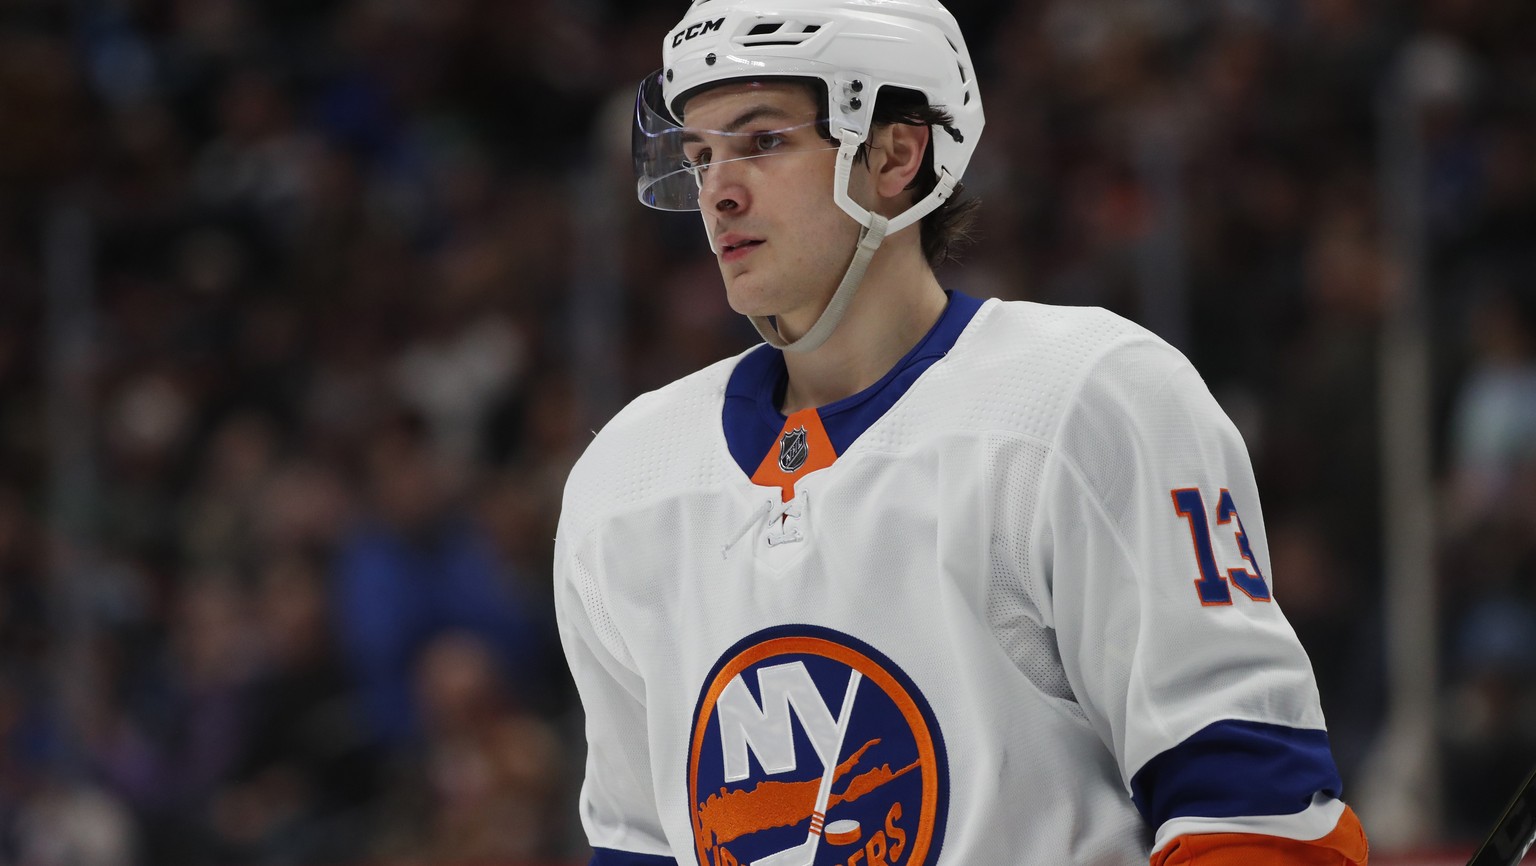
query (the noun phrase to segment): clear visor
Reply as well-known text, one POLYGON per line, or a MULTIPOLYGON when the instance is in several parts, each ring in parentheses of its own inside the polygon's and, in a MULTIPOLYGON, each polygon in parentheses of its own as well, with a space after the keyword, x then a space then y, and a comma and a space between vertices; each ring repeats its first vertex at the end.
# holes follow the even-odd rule
POLYGON ((711 169, 725 163, 839 149, 824 136, 825 125, 813 112, 802 116, 787 114, 776 106, 743 104, 741 116, 722 119, 727 129, 710 129, 677 124, 666 107, 660 71, 647 77, 638 90, 632 146, 639 201, 655 209, 675 211, 699 210, 700 191, 711 169))

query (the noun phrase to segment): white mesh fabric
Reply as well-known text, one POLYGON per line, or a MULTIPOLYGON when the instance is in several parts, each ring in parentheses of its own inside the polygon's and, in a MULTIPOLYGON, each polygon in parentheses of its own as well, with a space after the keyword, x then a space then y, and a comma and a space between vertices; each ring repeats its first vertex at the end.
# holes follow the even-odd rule
POLYGON ((636 398, 604 427, 573 469, 566 487, 561 519, 570 522, 563 530, 568 538, 578 538, 605 515, 686 490, 717 486, 724 472, 740 471, 725 451, 720 433, 720 409, 726 381, 739 356, 722 361, 665 387, 636 398))
POLYGON ((595 577, 581 561, 573 556, 569 563, 573 573, 573 582, 581 600, 582 607, 592 628, 603 647, 618 663, 629 669, 634 670, 634 660, 626 645, 617 625, 609 613, 607 605, 599 588, 595 577))
POLYGON ((1026 677, 1047 696, 1067 702, 1069 711, 1086 721, 1061 662, 1054 631, 1048 627, 1036 600, 1042 593, 1032 564, 1035 558, 1032 551, 1040 478, 1050 451, 1041 443, 1026 438, 1000 441, 987 453, 990 459, 983 471, 1001 480, 995 491, 989 548, 991 566, 986 599, 987 623, 1008 656, 1026 677))
POLYGON ((670 851, 654 800, 654 775, 647 743, 646 682, 631 669, 633 662, 609 615, 593 578, 562 545, 557 544, 555 602, 560 638, 583 704, 587 742, 586 772, 580 795, 580 816, 585 831, 592 845, 649 854, 664 854, 670 851))
POLYGON ((891 412, 861 437, 854 447, 890 450, 938 435, 999 433, 1036 438, 1047 444, 1054 440, 1065 408, 1090 360, 1127 335, 1148 333, 1135 324, 1098 309, 1057 307, 1034 304, 988 301, 945 359, 922 376, 925 386, 910 393, 901 403, 919 403, 931 411, 891 412))

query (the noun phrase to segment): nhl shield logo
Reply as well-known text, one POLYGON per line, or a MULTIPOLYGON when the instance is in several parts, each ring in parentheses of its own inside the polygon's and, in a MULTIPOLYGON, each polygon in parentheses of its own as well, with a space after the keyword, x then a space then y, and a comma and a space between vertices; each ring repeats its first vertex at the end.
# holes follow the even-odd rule
POLYGON ((688 769, 688 804, 700 866, 930 866, 939 859, 948 803, 948 768, 944 745, 932 710, 910 679, 889 658, 847 634, 811 626, 782 626, 753 634, 726 652, 705 680, 694 718, 688 769))
POLYGON ((785 431, 781 439, 779 449, 778 465, 781 471, 791 474, 804 466, 809 456, 808 434, 804 425, 785 431))

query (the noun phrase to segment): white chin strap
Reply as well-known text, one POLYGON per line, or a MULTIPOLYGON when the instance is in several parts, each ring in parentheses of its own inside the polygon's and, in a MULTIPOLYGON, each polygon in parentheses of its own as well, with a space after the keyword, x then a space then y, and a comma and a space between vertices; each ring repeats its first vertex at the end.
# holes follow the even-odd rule
POLYGON ((826 307, 813 325, 798 339, 786 340, 780 335, 772 318, 765 316, 748 316, 762 338, 772 346, 786 352, 810 352, 822 346, 841 321, 875 254, 887 236, 914 224, 936 208, 952 194, 955 182, 947 171, 941 171, 935 189, 924 199, 893 219, 870 212, 852 200, 848 193, 850 177, 861 139, 855 131, 844 129, 839 132, 840 142, 834 184, 834 198, 837 204, 862 226, 858 243, 846 272, 826 307))

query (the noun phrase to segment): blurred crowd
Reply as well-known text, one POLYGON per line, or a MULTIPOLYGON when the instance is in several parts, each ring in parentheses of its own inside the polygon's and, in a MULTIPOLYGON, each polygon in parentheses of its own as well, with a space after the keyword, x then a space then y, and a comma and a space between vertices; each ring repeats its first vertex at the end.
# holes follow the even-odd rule
MULTIPOLYGON (((563 477, 591 434, 627 398, 752 344, 752 330, 729 311, 695 218, 643 211, 628 179, 628 101, 683 7, 680 0, 16 0, 0 5, 0 864, 23 866, 562 862, 585 856, 574 804, 582 756, 580 719, 553 630, 549 570, 563 477)), ((1379 94, 1403 67, 1422 96, 1423 178, 1437 518, 1445 842, 1465 841, 1485 828, 1536 754, 1536 52, 1536 6, 1525 0, 953 0, 979 70, 989 125, 965 186, 983 201, 978 242, 942 282, 975 295, 1110 307, 1156 328, 1188 353, 1244 434, 1260 474, 1278 597, 1312 656, 1347 789, 1379 734, 1385 698, 1378 346, 1405 273, 1384 242, 1379 94)))

